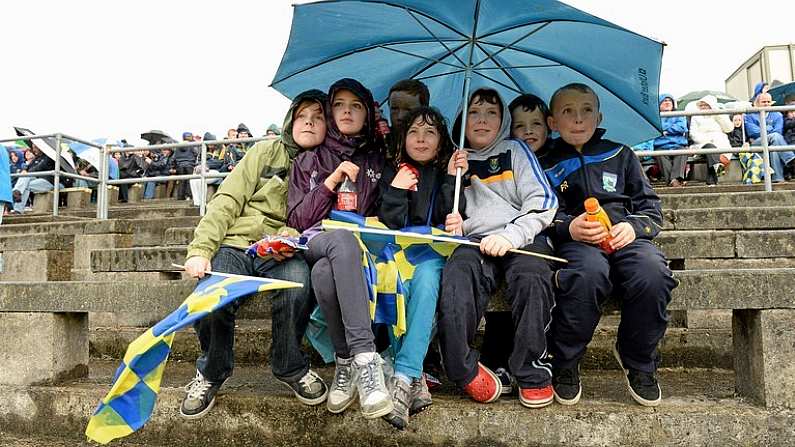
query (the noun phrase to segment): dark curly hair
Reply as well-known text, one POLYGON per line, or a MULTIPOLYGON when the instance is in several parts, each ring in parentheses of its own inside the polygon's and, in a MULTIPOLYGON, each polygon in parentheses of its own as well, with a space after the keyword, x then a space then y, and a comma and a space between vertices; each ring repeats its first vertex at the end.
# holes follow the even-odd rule
POLYGON ((396 143, 396 147, 395 165, 405 162, 411 162, 411 159, 407 153, 405 143, 408 132, 415 121, 420 118, 423 123, 426 123, 436 128, 439 135, 439 146, 434 165, 444 170, 453 152, 453 145, 449 133, 446 121, 444 117, 438 109, 431 107, 419 107, 411 112, 407 117, 405 128, 400 130, 396 143))

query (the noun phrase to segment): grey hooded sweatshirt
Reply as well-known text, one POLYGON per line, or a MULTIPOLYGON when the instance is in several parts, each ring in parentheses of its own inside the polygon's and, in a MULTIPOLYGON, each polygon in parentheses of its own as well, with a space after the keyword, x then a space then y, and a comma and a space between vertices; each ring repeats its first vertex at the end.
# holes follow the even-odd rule
MULTIPOLYGON (((467 149, 470 170, 465 174, 463 184, 466 201, 464 235, 481 237, 496 234, 503 236, 517 249, 533 242, 535 237, 551 224, 556 213, 558 201, 531 149, 521 140, 509 139, 511 118, 504 100, 500 98, 503 110, 501 126, 497 138, 488 146, 479 150, 467 149)), ((453 139, 457 137, 459 131, 454 131, 453 139)), ((462 117, 459 111, 458 124, 462 117)))

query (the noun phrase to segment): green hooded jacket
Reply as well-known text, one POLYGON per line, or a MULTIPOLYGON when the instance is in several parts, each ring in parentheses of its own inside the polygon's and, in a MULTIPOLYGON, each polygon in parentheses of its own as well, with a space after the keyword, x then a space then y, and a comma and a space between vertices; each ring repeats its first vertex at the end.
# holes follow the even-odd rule
POLYGON ((188 245, 187 258, 201 256, 211 260, 221 245, 244 249, 268 234, 278 234, 284 231, 297 235, 296 231, 286 226, 287 202, 287 181, 291 164, 301 148, 295 142, 292 135, 293 110, 304 100, 318 101, 325 110, 326 104, 326 94, 318 90, 310 90, 299 95, 295 98, 285 118, 282 135, 276 139, 259 142, 249 149, 240 162, 224 180, 207 206, 206 213, 195 229, 193 241, 188 245))

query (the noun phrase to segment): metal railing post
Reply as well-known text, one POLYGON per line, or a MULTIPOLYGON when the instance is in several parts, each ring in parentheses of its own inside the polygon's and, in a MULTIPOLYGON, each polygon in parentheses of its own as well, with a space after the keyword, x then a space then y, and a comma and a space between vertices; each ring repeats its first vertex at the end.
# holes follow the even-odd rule
POLYGON ((102 209, 101 205, 103 198, 103 190, 104 188, 102 180, 107 175, 106 172, 108 168, 106 161, 103 165, 104 160, 104 147, 100 150, 99 164, 98 169, 98 183, 95 184, 97 193, 96 200, 96 219, 102 219, 102 209))
POLYGON ((110 145, 103 145, 101 160, 101 163, 103 167, 100 172, 100 182, 97 200, 98 214, 98 218, 103 219, 108 219, 108 204, 109 200, 108 195, 109 161, 109 151, 110 145))
POLYGON ((772 190, 772 186, 770 158, 768 142, 768 137, 766 125, 766 116, 767 114, 765 110, 759 110, 760 124, 759 123, 760 130, 760 136, 763 152, 763 167, 765 191, 770 193, 772 190))
POLYGON ((53 177, 53 204, 52 213, 53 217, 58 216, 60 187, 61 154, 62 150, 61 146, 62 142, 62 136, 59 132, 55 137, 56 144, 55 173, 53 177))
POLYGON ((201 146, 200 163, 200 178, 201 182, 200 191, 200 216, 204 216, 206 211, 206 197, 207 193, 206 174, 207 164, 206 166, 207 158, 207 144, 203 141, 201 146))

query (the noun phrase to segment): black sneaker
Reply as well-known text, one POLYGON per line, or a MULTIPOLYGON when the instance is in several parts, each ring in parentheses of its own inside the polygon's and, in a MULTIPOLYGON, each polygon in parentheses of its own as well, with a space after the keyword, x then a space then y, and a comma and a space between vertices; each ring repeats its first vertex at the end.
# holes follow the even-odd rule
POLYGON ((501 395, 508 395, 513 392, 514 380, 510 373, 506 369, 502 368, 497 368, 494 372, 498 379, 501 385, 501 395))
POLYGON ((560 404, 569 406, 577 404, 581 398, 582 390, 581 382, 579 376, 579 365, 575 368, 553 368, 552 382, 555 399, 560 404))
POLYGON ((310 406, 321 404, 325 401, 328 395, 328 389, 321 377, 310 369, 305 375, 295 382, 288 382, 277 378, 277 380, 291 389, 299 401, 310 406))
POLYGON ((217 394, 224 382, 218 383, 212 383, 206 380, 198 370, 196 377, 185 386, 186 395, 182 402, 180 409, 181 416, 190 419, 200 418, 210 411, 214 405, 217 394))
POLYGON ((393 405, 393 410, 382 418, 399 430, 404 430, 408 424, 409 420, 409 408, 411 401, 411 385, 394 376, 390 380, 389 389, 393 405))
POLYGON ((624 372, 625 378, 630 394, 635 401, 644 406, 654 407, 659 405, 661 401, 661 390, 655 374, 625 368, 622 362, 616 344, 613 348, 613 353, 621 368, 624 372))

